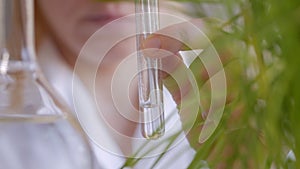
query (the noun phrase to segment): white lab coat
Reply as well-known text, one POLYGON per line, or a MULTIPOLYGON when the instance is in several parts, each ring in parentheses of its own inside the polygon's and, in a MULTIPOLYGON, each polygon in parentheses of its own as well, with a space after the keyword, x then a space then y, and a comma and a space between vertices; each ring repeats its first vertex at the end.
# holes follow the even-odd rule
MULTIPOLYGON (((59 53, 50 42, 44 42, 41 47, 38 54, 38 60, 42 70, 50 83, 75 112, 79 112, 79 121, 88 121, 89 126, 94 126, 98 129, 95 131, 88 129, 83 126, 89 136, 96 136, 101 138, 100 144, 96 139, 90 138, 92 146, 101 168, 108 169, 120 168, 124 163, 126 159, 116 143, 110 135, 101 119, 90 118, 89 114, 98 111, 89 93, 85 87, 76 76, 73 80, 73 73, 67 65, 64 60, 59 57, 59 53), (76 91, 74 93, 74 85, 76 91)), ((171 120, 166 123, 166 134, 161 138, 154 141, 150 141, 142 152, 144 152, 154 147, 158 148, 148 157, 144 158, 132 168, 150 168, 159 156, 160 152, 165 148, 166 142, 161 141, 169 136, 181 130, 181 125, 177 111, 176 106, 169 93, 165 92, 165 105, 166 119, 171 115, 171 120)), ((195 153, 195 152, 190 146, 183 133, 181 133, 179 137, 156 166, 154 167, 167 169, 178 168, 186 168, 193 158, 195 153)), ((132 142, 133 152, 134 152, 148 140, 142 138, 140 130, 138 127, 135 134, 137 139, 132 142)))

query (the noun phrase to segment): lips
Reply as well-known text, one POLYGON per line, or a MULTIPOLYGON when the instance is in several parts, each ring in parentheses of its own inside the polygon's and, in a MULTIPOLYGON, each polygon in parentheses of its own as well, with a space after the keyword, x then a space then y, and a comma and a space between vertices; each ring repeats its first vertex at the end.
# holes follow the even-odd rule
POLYGON ((115 20, 120 18, 121 17, 123 16, 121 15, 116 15, 104 14, 101 14, 97 15, 90 15, 84 18, 84 22, 95 25, 99 27, 101 27, 115 20))
POLYGON ((135 11, 134 4, 135 3, 127 1, 125 2, 119 1, 109 2, 111 1, 106 2, 100 1, 102 2, 92 3, 84 10, 82 14, 84 22, 95 25, 98 27, 100 26, 101 27, 115 20, 133 13, 135 11))

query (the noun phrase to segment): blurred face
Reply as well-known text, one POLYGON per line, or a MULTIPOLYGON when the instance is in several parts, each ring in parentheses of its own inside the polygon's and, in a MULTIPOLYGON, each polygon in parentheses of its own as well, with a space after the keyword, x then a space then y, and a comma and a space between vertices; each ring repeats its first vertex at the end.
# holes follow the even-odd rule
MULTIPOLYGON (((84 44, 93 33, 106 24, 114 20, 127 15, 134 13, 134 3, 128 2, 104 2, 93 0, 37 0, 37 6, 42 16, 47 24, 47 26, 51 33, 59 43, 60 47, 65 47, 63 48, 70 50, 66 52, 78 55, 81 49, 84 44)), ((134 29, 134 23, 127 23, 126 26, 122 25, 113 27, 108 36, 98 40, 108 41, 111 37, 126 31, 123 29, 134 29)))
MULTIPOLYGON (((117 19, 127 15, 134 14, 135 10, 134 1, 116 1, 86 0, 36 0, 38 11, 38 13, 46 24, 47 28, 57 44, 57 45, 64 56, 71 64, 75 63, 77 57, 83 46, 90 36, 106 24, 117 19)), ((128 30, 135 31, 135 21, 133 16, 132 19, 128 20, 125 22, 118 22, 109 28, 107 32, 98 37, 97 47, 101 49, 104 45, 109 43, 113 37, 121 37, 129 32, 128 30)), ((114 46, 113 50, 109 51, 108 58, 121 57, 125 57, 134 51, 135 43, 133 38, 131 38, 130 43, 128 39, 126 41, 114 46)), ((177 3, 169 3, 165 0, 159 2, 162 12, 172 13, 176 12, 178 16, 178 10, 181 6, 177 3)), ((88 56, 84 58, 91 64, 95 63, 95 56, 88 56)), ((109 63, 115 63, 115 60, 110 59, 109 63)))

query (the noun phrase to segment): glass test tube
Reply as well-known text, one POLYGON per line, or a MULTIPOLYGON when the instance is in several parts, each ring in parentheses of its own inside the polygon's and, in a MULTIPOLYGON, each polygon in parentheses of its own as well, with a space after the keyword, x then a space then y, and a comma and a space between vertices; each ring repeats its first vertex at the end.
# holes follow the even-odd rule
POLYGON ((153 58, 146 57, 142 51, 141 45, 144 40, 151 34, 159 29, 159 21, 158 4, 158 0, 135 0, 136 12, 136 28, 137 50, 138 72, 139 103, 140 121, 142 124, 142 133, 145 138, 150 139, 154 139, 158 138, 164 134, 165 129, 164 124, 165 126, 163 102, 162 81, 160 77, 161 69, 161 59, 153 58))

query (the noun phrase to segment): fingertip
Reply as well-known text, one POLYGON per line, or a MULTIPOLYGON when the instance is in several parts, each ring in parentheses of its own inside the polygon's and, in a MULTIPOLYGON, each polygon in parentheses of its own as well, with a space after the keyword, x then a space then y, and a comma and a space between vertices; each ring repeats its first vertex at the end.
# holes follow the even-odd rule
POLYGON ((156 48, 160 49, 161 45, 161 41, 158 37, 154 36, 151 36, 147 38, 143 43, 143 47, 144 49, 149 48, 156 48))

